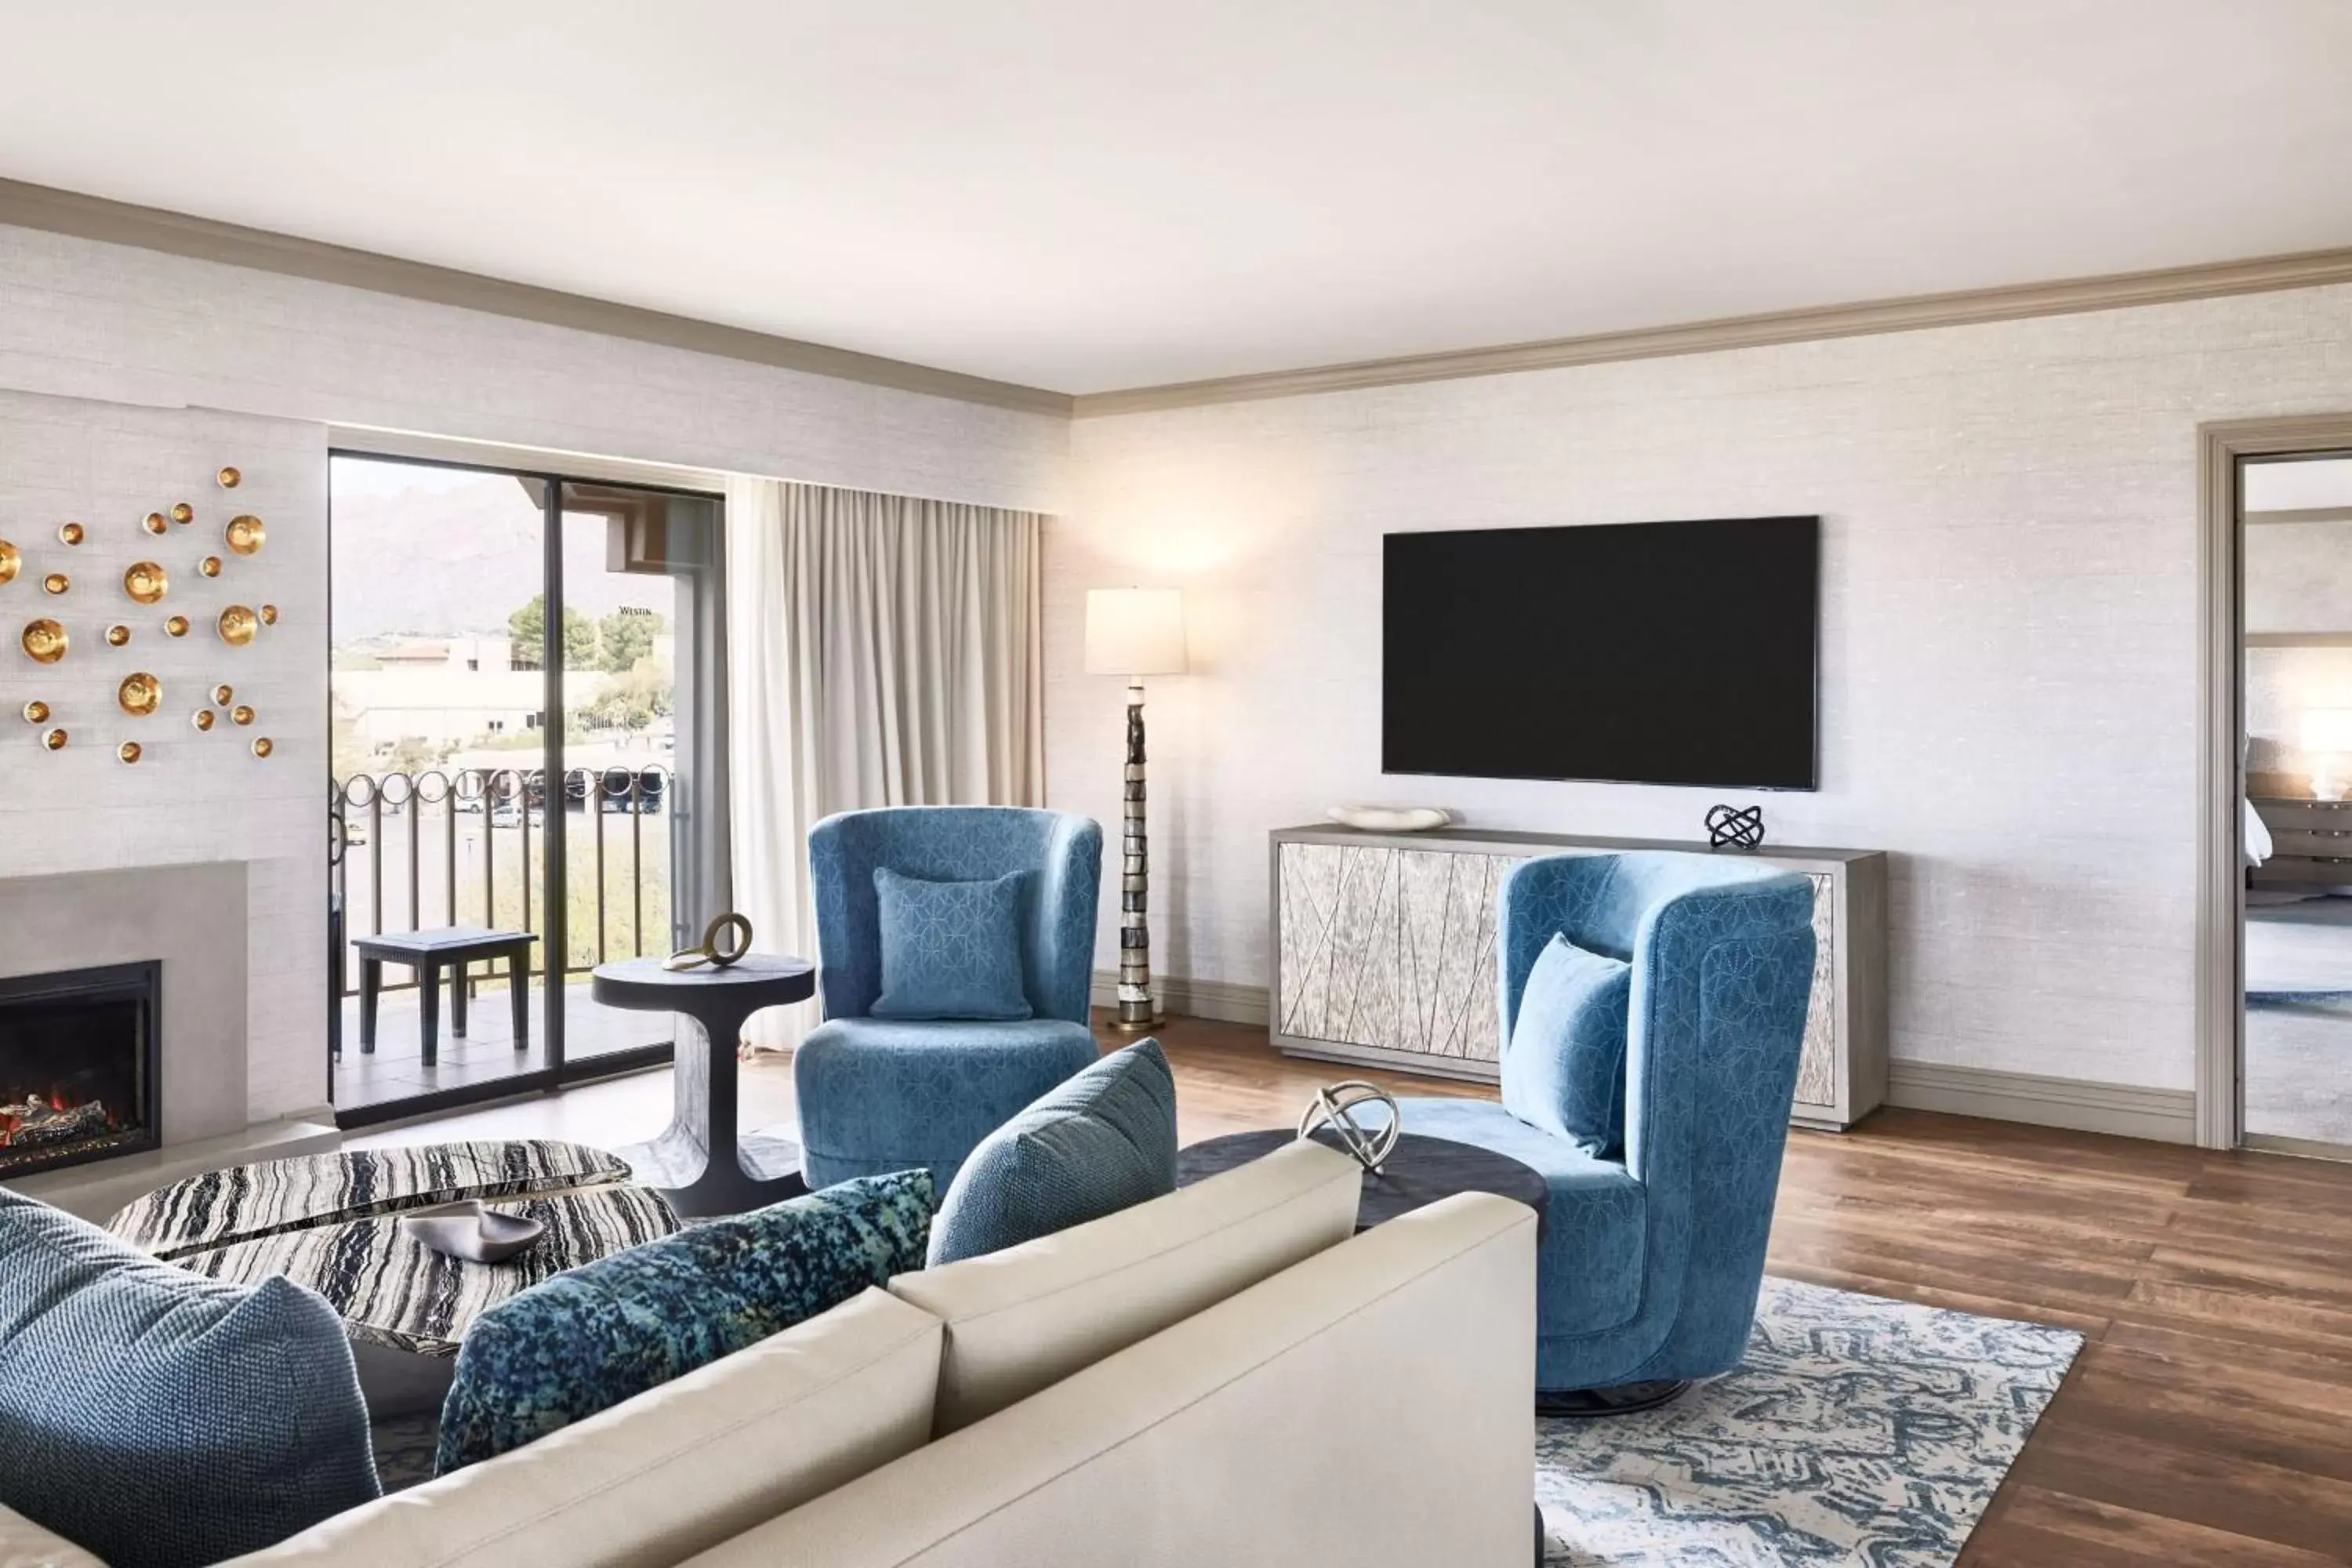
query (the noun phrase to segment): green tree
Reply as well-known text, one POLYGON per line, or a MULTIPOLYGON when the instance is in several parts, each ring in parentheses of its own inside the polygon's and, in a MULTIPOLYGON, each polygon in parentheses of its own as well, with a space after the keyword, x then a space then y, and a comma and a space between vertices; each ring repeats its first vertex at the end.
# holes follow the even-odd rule
MULTIPOLYGON (((515 668, 542 668, 545 624, 545 595, 538 595, 509 616, 510 662, 515 668)), ((563 615, 564 668, 571 669, 594 668, 598 638, 595 624, 583 613, 567 605, 563 615)))
POLYGON ((623 674, 632 669, 639 659, 652 656, 660 617, 647 613, 622 609, 604 617, 598 624, 599 643, 597 667, 605 673, 623 674))

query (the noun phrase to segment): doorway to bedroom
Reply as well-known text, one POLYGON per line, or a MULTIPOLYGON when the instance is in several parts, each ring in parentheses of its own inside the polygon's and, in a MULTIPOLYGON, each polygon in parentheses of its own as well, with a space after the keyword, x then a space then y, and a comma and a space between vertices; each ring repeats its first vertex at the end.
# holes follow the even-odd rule
POLYGON ((2252 1146, 2352 1159, 2352 451, 2330 450, 2241 458, 2238 471, 2241 746, 2243 778, 2240 1088, 2242 1141, 2252 1146))

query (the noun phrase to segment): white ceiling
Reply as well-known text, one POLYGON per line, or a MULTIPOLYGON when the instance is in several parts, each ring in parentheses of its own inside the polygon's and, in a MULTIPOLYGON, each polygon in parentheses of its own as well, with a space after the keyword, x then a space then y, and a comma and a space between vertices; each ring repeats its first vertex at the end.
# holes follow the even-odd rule
POLYGON ((409 0, 365 6, 299 0, 8 5, 0 174, 1033 385, 1076 393, 1843 301, 2352 245, 2352 0, 409 0))

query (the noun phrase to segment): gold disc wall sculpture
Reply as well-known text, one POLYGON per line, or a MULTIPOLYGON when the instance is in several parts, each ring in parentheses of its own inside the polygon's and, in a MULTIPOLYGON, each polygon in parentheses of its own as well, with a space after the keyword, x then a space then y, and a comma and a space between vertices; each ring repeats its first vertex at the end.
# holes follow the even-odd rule
POLYGON ((214 712, 208 709, 199 709, 191 715, 191 721, 194 729, 200 732, 208 731, 213 729, 215 721, 214 712))
POLYGON ((54 728, 46 731, 41 738, 41 742, 46 749, 53 752, 61 751, 67 746, 68 740, 68 732, 62 728, 54 728))
POLYGON ((50 708, 46 702, 38 700, 26 701, 22 709, 23 719, 28 723, 37 725, 45 723, 50 716, 50 708))
POLYGON ((241 472, 236 467, 226 466, 218 469, 215 476, 215 482, 218 487, 225 489, 236 489, 241 481, 241 472))
POLYGON ((70 591, 70 580, 67 574, 60 573, 50 573, 43 578, 43 591, 51 595, 62 595, 70 591))
POLYGON ((167 635, 175 638, 184 637, 190 629, 190 623, 184 616, 174 615, 167 618, 164 624, 164 629, 167 635))
POLYGON ((172 507, 170 515, 173 522, 184 525, 194 521, 194 510, 190 503, 182 500, 172 507))
POLYGON ((217 617, 216 628, 221 640, 233 647, 243 647, 252 643, 261 623, 256 612, 247 606, 233 605, 222 610, 217 617))
POLYGON ((248 726, 254 722, 256 716, 255 710, 249 706, 239 704, 230 711, 230 718, 235 724, 241 727, 248 726))
POLYGON ((160 535, 168 531, 169 524, 168 521, 163 513, 151 511, 142 521, 142 526, 152 534, 160 535))
POLYGON ((258 607, 261 622, 266 626, 274 626, 278 621, 278 612, 275 604, 265 604, 258 607))
POLYGON ((68 521, 60 525, 58 533, 60 542, 70 547, 79 546, 84 542, 86 531, 82 524, 75 521, 68 521))
POLYGON ((247 514, 233 518, 225 529, 225 542, 233 552, 242 556, 250 556, 259 552, 266 540, 266 527, 260 518, 247 514))
POLYGON ((19 572, 22 563, 20 552, 15 545, 4 540, 0 540, 0 585, 14 580, 19 572))
POLYGON ((30 621, 22 630, 20 641, 26 655, 38 664, 50 665, 60 661, 68 652, 68 639, 65 627, 56 620, 44 617, 30 621))
POLYGON ((230 685, 224 683, 215 686, 212 691, 212 701, 215 706, 224 707, 230 705, 234 698, 234 690, 230 685))
POLYGON ((146 717, 154 713, 160 705, 163 692, 162 683, 154 675, 145 672, 134 672, 122 679, 118 688, 118 703, 123 711, 136 717, 146 717))
POLYGON ((223 563, 218 556, 205 556, 199 563, 199 574, 207 578, 215 578, 219 576, 223 568, 223 563))
POLYGON ((257 758, 266 759, 270 756, 274 749, 274 742, 269 737, 264 736, 256 738, 251 744, 252 754, 257 758))
POLYGON ((143 605, 151 605, 160 602, 167 595, 169 584, 168 574, 160 563, 151 561, 140 561, 127 568, 122 580, 125 593, 135 602, 143 605))
POLYGON ((122 647, 131 641, 131 629, 127 625, 116 624, 109 626, 104 634, 106 642, 113 647, 122 647))
POLYGON ((142 752, 140 742, 133 741, 125 741, 117 747, 117 754, 120 760, 126 764, 135 763, 140 761, 142 752))

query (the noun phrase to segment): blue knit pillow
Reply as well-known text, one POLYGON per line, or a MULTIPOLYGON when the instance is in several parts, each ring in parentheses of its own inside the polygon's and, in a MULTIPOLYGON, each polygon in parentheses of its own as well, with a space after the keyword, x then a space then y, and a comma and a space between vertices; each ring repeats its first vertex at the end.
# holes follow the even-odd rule
POLYGON ((1527 980, 1500 1073, 1504 1106, 1519 1120, 1561 1138, 1595 1158, 1616 1159, 1622 1155, 1631 966, 1624 962, 1580 949, 1556 934, 1538 956, 1527 980))
POLYGON ((929 1172, 917 1170, 851 1181, 745 1215, 713 1220, 555 1276, 487 1310, 466 1332, 442 1415, 436 1470, 439 1475, 516 1448, 825 1311, 868 1288, 921 1267, 934 1196, 929 1172))
POLYGON ((872 1016, 901 1020, 1018 1021, 1033 1016, 1024 987, 1020 914, 1025 871, 982 881, 927 881, 879 868, 873 873, 878 905, 882 993, 868 1009, 872 1016))
POLYGON ((320 1297, 278 1276, 250 1287, 224 1284, 155 1260, 72 1215, 0 1188, 0 1502, 120 1568, 194 1568, 262 1549, 378 1495, 364 1405, 341 1320, 320 1297))
POLYGON ((1099 1059, 1042 1097, 979 1144, 951 1182, 932 1228, 929 1262, 935 1266, 992 1252, 1102 1217, 1174 1190, 1177 1145, 1175 1091, 1171 1071, 1157 1040, 1147 1039, 1099 1059))

